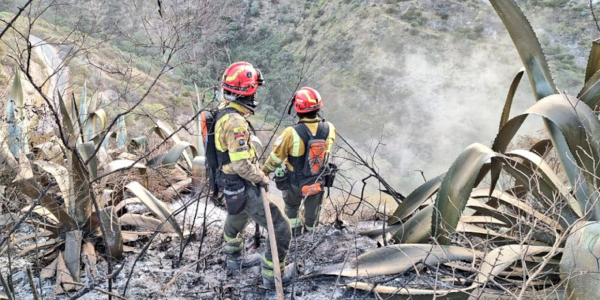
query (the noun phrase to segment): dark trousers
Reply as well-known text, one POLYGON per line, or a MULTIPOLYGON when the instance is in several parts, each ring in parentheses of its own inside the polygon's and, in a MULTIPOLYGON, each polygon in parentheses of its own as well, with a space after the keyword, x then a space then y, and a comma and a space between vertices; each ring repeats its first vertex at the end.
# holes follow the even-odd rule
MULTIPOLYGON (((285 205, 285 213, 290 220, 293 228, 303 225, 299 216, 299 209, 304 198, 299 187, 293 184, 292 184, 290 189, 284 190, 282 192, 283 198, 285 205)), ((313 230, 317 227, 319 219, 320 210, 324 196, 323 192, 306 197, 304 201, 304 224, 308 230, 313 230)))
MULTIPOLYGON (((228 215, 225 222, 224 229, 225 235, 230 238, 235 238, 238 234, 242 232, 250 219, 256 222, 264 228, 268 228, 262 197, 259 188, 247 182, 245 191, 246 197, 246 204, 244 210, 240 213, 236 215, 228 215)), ((279 209, 275 204, 269 201, 270 208, 275 232, 279 261, 284 262, 290 246, 291 234, 290 223, 288 219, 279 209)), ((272 261, 272 254, 269 246, 265 254, 267 260, 272 261)), ((270 245, 268 240, 266 245, 270 245)))

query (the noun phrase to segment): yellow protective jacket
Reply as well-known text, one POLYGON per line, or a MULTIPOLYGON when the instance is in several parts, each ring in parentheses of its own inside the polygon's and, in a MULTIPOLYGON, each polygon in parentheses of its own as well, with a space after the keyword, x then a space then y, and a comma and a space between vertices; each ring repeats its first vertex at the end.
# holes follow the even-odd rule
MULTIPOLYGON (((268 174, 276 169, 280 165, 284 163, 289 171, 294 171, 293 166, 289 163, 288 158, 289 156, 296 157, 302 156, 306 152, 304 143, 297 132, 295 130, 293 126, 290 126, 285 129, 282 134, 278 137, 273 146, 274 147, 262 169, 265 174, 268 174)), ((327 147, 326 152, 329 153, 336 137, 336 130, 332 123, 327 122, 329 127, 329 134, 326 140, 327 147)), ((298 122, 307 122, 305 123, 313 135, 317 133, 319 117, 313 119, 303 118, 298 122)))
POLYGON ((223 173, 232 175, 236 174, 246 180, 256 184, 262 181, 268 181, 267 177, 259 167, 255 149, 251 141, 251 134, 248 123, 245 118, 250 114, 250 111, 237 103, 230 103, 225 107, 230 107, 235 109, 237 113, 233 112, 225 115, 220 118, 215 125, 215 145, 218 152, 227 152, 231 163, 223 165, 222 168, 223 173))

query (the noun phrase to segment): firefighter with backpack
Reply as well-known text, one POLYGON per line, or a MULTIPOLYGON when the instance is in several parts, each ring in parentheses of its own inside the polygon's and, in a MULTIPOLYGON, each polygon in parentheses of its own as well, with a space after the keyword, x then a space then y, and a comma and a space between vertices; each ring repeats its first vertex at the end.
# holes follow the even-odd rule
POLYGON ((277 188, 281 190, 285 204, 285 212, 290 221, 294 234, 300 234, 305 230, 310 231, 315 230, 318 224, 320 209, 324 195, 323 188, 332 186, 335 166, 327 163, 328 156, 336 137, 335 126, 320 117, 318 113, 323 106, 322 98, 316 89, 308 87, 303 87, 296 92, 293 99, 293 104, 299 118, 298 123, 285 129, 275 142, 271 152, 262 168, 263 172, 267 175, 274 171, 277 188), (299 208, 304 201, 304 219, 299 214, 299 208))
MULTIPOLYGON (((210 168, 210 147, 214 144, 216 159, 216 170, 211 179, 223 193, 227 207, 228 213, 224 226, 224 237, 226 244, 224 250, 226 257, 227 268, 233 271, 261 264, 261 270, 264 286, 274 288, 274 266, 270 247, 263 256, 257 253, 251 255, 243 256, 244 240, 240 235, 250 219, 267 229, 267 220, 260 188, 268 189, 270 179, 263 172, 258 164, 258 158, 251 142, 251 127, 246 118, 251 115, 258 104, 255 94, 258 88, 264 81, 260 71, 247 62, 236 62, 228 67, 223 74, 221 81, 223 100, 218 110, 208 117, 213 126, 209 131, 214 131, 214 135, 208 134, 209 139, 207 143, 207 164, 210 168), (215 141, 211 144, 211 137, 215 141)), ((285 266, 285 261, 289 248, 291 237, 290 222, 274 203, 269 203, 276 239, 277 248, 283 282, 290 281, 296 271, 294 265, 285 266)), ((207 116, 202 116, 204 123, 207 116)))

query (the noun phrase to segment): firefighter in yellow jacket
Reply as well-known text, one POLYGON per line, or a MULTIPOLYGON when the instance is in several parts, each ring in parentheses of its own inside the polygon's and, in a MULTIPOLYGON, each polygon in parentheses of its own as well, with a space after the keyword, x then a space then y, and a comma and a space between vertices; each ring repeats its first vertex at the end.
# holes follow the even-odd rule
MULTIPOLYGON (((227 269, 234 270, 261 264, 262 266, 263 285, 274 288, 274 268, 269 247, 262 258, 259 254, 243 257, 242 252, 244 245, 243 240, 240 236, 250 218, 267 229, 267 222, 260 187, 268 189, 269 179, 258 166, 258 161, 255 150, 251 142, 251 134, 246 117, 252 114, 258 103, 255 97, 256 90, 263 82, 260 71, 247 62, 237 62, 228 67, 224 73, 221 81, 224 103, 215 116, 215 145, 217 152, 217 162, 220 167, 217 177, 217 185, 224 194, 228 212, 224 227, 224 236, 226 243, 224 250, 227 257, 227 269)), ((278 254, 281 265, 283 281, 290 281, 296 268, 292 265, 284 268, 291 238, 290 222, 274 203, 270 203, 270 207, 276 238, 278 254)))
POLYGON ((266 175, 274 171, 281 165, 285 165, 289 185, 285 184, 281 187, 285 205, 285 212, 290 220, 293 230, 296 234, 301 233, 304 229, 310 231, 315 229, 318 224, 320 209, 324 195, 322 187, 324 176, 321 166, 327 161, 323 157, 309 158, 314 152, 320 151, 318 147, 312 147, 319 144, 313 142, 318 140, 323 141, 324 156, 328 156, 336 136, 335 127, 331 123, 321 119, 318 113, 323 106, 322 98, 315 89, 308 87, 303 87, 294 94, 294 104, 299 120, 296 125, 286 128, 274 143, 274 147, 262 169, 266 175), (299 217, 299 209, 304 199, 304 218, 299 217), (312 173, 308 171, 317 171, 312 173))

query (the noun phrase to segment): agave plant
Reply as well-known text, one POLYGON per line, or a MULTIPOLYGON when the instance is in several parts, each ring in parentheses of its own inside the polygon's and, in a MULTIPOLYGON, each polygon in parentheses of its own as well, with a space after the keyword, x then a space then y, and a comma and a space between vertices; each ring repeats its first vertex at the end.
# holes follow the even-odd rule
MULTIPOLYGON (((46 241, 23 248, 18 254, 22 256, 36 251, 36 256, 50 263, 41 274, 42 278, 57 275, 56 285, 58 293, 77 288, 61 282, 79 280, 82 260, 88 273, 94 275, 98 256, 96 244, 104 244, 106 258, 117 259, 129 248, 123 243, 135 241, 142 235, 147 235, 158 229, 166 233, 183 237, 183 231, 172 215, 172 210, 139 183, 135 181, 123 184, 111 179, 124 170, 137 169, 142 176, 149 167, 158 168, 175 164, 189 146, 187 142, 180 141, 168 152, 149 160, 148 166, 133 160, 125 159, 112 160, 104 147, 98 146, 111 133, 106 133, 106 113, 93 102, 86 105, 86 90, 84 86, 78 112, 74 100, 70 110, 59 94, 61 117, 61 130, 67 140, 64 145, 58 138, 34 147, 38 159, 30 161, 25 154, 28 150, 4 142, 0 144, 0 158, 14 167, 13 173, 8 174, 14 186, 30 199, 31 204, 21 209, 21 213, 28 217, 24 220, 42 230, 30 235, 21 237, 5 245, 0 245, 0 253, 4 252, 23 241, 45 237, 46 241), (140 204, 146 206, 150 214, 128 213, 125 208, 127 204, 140 204)), ((126 136, 122 117, 117 124, 117 143, 126 136)), ((8 115, 14 114, 13 107, 9 105, 8 115)), ((3 225, 9 225, 9 221, 3 221, 3 225)), ((17 135, 9 130, 9 135, 17 135)), ((0 135, 5 136, 4 130, 0 135)))
MULTIPOLYGON (((519 8, 513 0, 490 0, 506 27, 521 57, 524 67, 515 77, 509 91, 501 118, 500 131, 491 147, 476 143, 465 149, 446 172, 418 187, 399 206, 384 227, 361 233, 378 240, 397 244, 381 248, 362 255, 346 264, 316 269, 312 275, 331 274, 353 277, 399 274, 424 265, 437 271, 452 260, 464 260, 474 263, 481 262, 477 268, 468 268, 477 275, 470 288, 481 288, 508 269, 511 277, 521 276, 517 285, 521 298, 526 291, 541 295, 544 287, 564 282, 567 299, 595 299, 600 292, 599 260, 600 250, 597 241, 600 231, 600 204, 598 204, 600 187, 600 122, 594 110, 600 102, 600 44, 596 40, 592 45, 585 78, 585 85, 577 96, 565 95, 558 92, 539 42, 532 28, 519 8), (530 149, 506 151, 518 130, 529 115, 541 116, 550 139, 541 141, 530 149), (537 102, 522 114, 509 119, 510 107, 521 77, 526 72, 537 102), (552 147, 561 161, 561 174, 557 174, 544 159, 552 147), (514 185, 503 188, 497 187, 501 176, 510 178, 514 185), (452 243, 470 244, 469 249, 460 247, 449 250, 452 243), (480 186, 485 178, 489 179, 489 186, 480 186), (422 244, 434 241, 435 246, 422 244), (561 180, 563 173, 568 182, 561 180), (426 201, 435 196, 433 203, 426 201)), ((374 286, 364 282, 353 282, 349 286, 386 293, 439 296, 447 296, 451 293, 466 294, 472 292, 465 285, 444 290, 426 291, 392 287, 374 286)))
POLYGON ((25 108, 25 104, 22 85, 21 82, 20 73, 17 69, 15 72, 14 79, 11 89, 8 96, 8 100, 6 108, 6 118, 8 125, 7 129, 8 135, 8 148, 16 159, 19 159, 21 153, 18 149, 22 149, 24 153, 29 152, 29 148, 27 135, 28 127, 28 120, 25 108))

